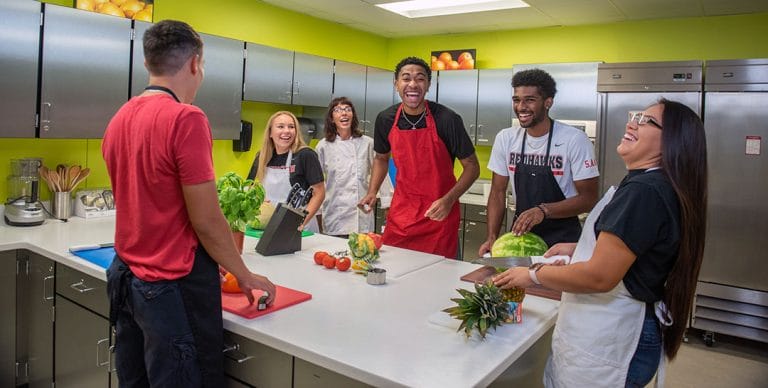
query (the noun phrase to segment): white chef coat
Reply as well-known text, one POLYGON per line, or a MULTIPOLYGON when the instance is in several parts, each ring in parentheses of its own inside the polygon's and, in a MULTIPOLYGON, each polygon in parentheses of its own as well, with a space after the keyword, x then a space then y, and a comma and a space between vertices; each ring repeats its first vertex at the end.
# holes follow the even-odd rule
POLYGON ((373 139, 367 136, 354 137, 344 140, 337 136, 334 142, 329 142, 324 139, 320 140, 315 149, 325 175, 326 195, 322 208, 322 217, 324 233, 332 235, 346 235, 353 232, 360 233, 370 232, 374 230, 374 212, 366 213, 357 207, 358 202, 367 194, 371 175, 374 154, 373 147, 373 139))

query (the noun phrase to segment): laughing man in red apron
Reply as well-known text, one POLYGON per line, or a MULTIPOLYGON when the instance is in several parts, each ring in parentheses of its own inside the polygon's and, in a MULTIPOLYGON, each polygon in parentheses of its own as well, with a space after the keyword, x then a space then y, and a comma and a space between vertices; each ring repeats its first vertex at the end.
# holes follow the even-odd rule
POLYGON ((384 244, 455 258, 457 253, 460 215, 458 199, 479 176, 479 164, 471 141, 465 129, 461 117, 447 107, 424 99, 431 82, 431 70, 425 61, 414 57, 409 57, 402 60, 395 68, 395 86, 402 100, 402 104, 396 104, 379 113, 375 122, 374 147, 376 154, 368 193, 358 204, 368 211, 374 207, 378 190, 387 173, 390 153, 394 161, 397 171, 393 200, 388 214, 383 238, 384 244), (453 170, 455 158, 460 160, 463 170, 457 182, 453 170))

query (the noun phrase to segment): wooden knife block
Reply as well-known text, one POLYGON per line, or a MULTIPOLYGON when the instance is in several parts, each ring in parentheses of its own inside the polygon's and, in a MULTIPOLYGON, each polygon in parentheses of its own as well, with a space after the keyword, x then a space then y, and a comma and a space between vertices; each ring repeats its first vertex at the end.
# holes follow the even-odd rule
POLYGON ((301 250, 301 232, 297 229, 303 222, 307 213, 303 210, 293 208, 282 203, 279 203, 256 246, 255 250, 260 254, 264 256, 268 256, 292 253, 301 250))

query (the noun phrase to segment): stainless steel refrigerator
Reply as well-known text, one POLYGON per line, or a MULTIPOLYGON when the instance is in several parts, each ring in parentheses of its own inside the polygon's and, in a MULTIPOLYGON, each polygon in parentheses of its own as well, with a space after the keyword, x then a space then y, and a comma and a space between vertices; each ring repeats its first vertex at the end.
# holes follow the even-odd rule
POLYGON ((600 189, 603 194, 611 185, 618 185, 627 172, 626 168, 622 160, 616 153, 616 149, 624 133, 629 113, 643 110, 657 101, 662 97, 680 102, 690 107, 697 113, 701 114, 702 84, 702 61, 679 61, 677 62, 651 62, 598 64, 598 86, 597 84, 599 106, 598 117, 598 145, 596 149, 598 155, 600 175, 600 189))
POLYGON ((763 142, 768 139, 768 59, 710 61, 706 63, 704 120, 707 136, 709 179, 708 229, 704 259, 698 283, 693 321, 693 327, 706 330, 708 334, 705 338, 710 345, 713 332, 722 333, 764 342, 768 342, 768 257, 763 245, 768 237, 768 203, 765 196, 768 191, 768 150, 763 142))

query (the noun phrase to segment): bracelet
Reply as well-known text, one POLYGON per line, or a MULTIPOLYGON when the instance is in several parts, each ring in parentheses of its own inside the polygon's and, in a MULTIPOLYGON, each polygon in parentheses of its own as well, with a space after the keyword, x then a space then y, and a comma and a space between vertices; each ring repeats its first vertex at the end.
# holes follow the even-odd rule
POLYGON ((532 264, 529 268, 529 275, 531 279, 535 284, 540 285, 541 285, 541 283, 538 279, 536 274, 545 264, 541 262, 540 262, 532 264))
POLYGON ((549 218, 549 213, 547 207, 543 203, 538 205, 537 204, 537 208, 543 212, 544 218, 545 219, 549 218))

